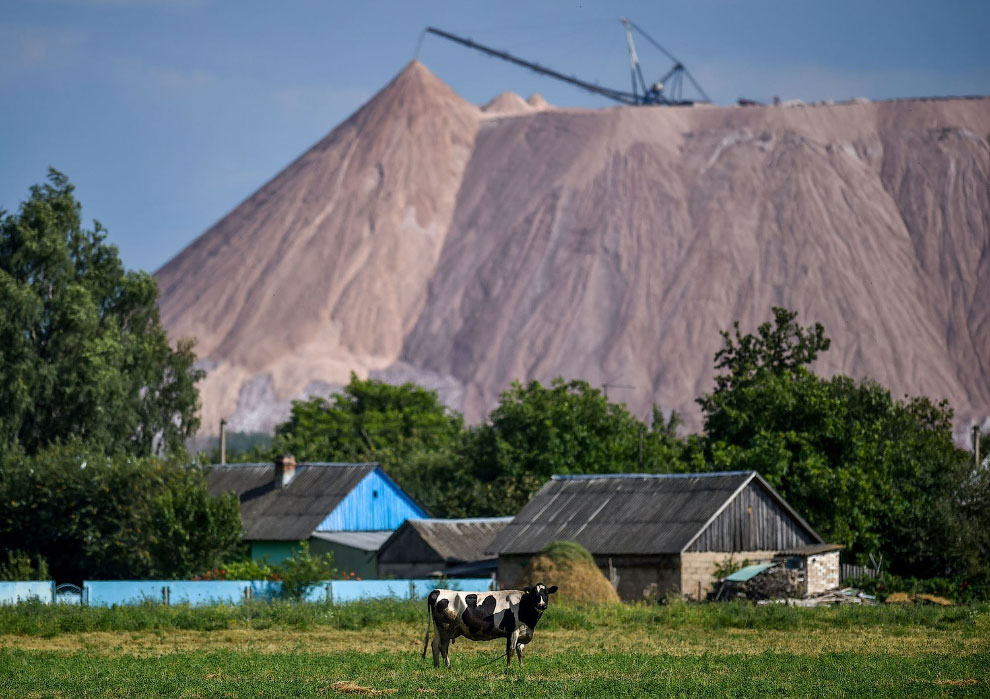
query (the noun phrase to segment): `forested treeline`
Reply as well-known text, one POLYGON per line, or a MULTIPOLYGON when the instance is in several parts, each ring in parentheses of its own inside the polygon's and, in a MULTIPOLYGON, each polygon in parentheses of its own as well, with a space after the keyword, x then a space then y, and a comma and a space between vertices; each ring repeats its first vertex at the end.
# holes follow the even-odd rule
POLYGON ((679 415, 665 415, 657 406, 648 425, 583 380, 512 385, 482 425, 465 426, 460 416, 445 409, 434 393, 411 384, 394 386, 353 376, 341 394, 294 403, 290 419, 278 427, 272 444, 228 459, 264 461, 289 452, 299 460, 380 461, 401 486, 437 517, 514 515, 553 473, 674 472, 757 470, 830 542, 845 544, 850 561, 883 555, 890 572, 917 577, 946 576, 987 583, 990 541, 990 473, 973 465, 972 453, 953 443, 951 407, 922 397, 897 399, 879 383, 840 375, 825 379, 809 368, 831 344, 821 324, 802 328, 792 310, 773 308, 773 319, 747 335, 736 327, 723 333, 723 348, 714 356, 717 376, 713 391, 698 398, 705 419, 702 435, 678 435, 679 415))

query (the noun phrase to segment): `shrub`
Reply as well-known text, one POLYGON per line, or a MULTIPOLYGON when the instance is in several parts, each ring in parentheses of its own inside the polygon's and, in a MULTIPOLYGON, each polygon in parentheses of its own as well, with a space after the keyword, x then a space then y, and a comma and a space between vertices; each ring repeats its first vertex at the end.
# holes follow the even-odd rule
POLYGON ((37 580, 46 580, 50 578, 47 560, 41 555, 36 556, 36 566, 28 553, 18 550, 10 550, 7 554, 7 563, 0 563, 0 580, 14 581, 37 580))
POLYGON ((329 553, 316 557, 311 555, 308 541, 301 541, 290 557, 273 567, 278 577, 282 582, 282 597, 286 599, 301 599, 315 584, 336 576, 336 571, 333 567, 333 556, 329 553))
POLYGON ((956 602, 965 602, 990 599, 990 586, 971 581, 940 577, 936 578, 925 578, 903 577, 888 573, 883 573, 876 577, 858 577, 845 580, 843 585, 855 587, 876 595, 885 600, 895 593, 905 593, 909 596, 914 595, 932 595, 952 600, 956 602))
POLYGON ((713 573, 716 579, 722 580, 742 568, 752 564, 748 559, 744 559, 740 562, 736 562, 733 555, 731 554, 721 562, 716 565, 713 573))

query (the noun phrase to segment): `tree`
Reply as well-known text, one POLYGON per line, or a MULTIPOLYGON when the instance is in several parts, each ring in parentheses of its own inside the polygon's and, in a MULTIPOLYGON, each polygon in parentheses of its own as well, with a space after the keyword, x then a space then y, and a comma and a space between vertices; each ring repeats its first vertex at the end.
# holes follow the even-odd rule
POLYGON ((185 577, 216 565, 226 553, 237 545, 241 531, 239 505, 236 496, 210 497, 203 471, 156 458, 135 458, 120 454, 108 455, 100 449, 73 440, 44 449, 33 456, 8 452, 0 464, 0 550, 19 550, 33 558, 44 557, 55 579, 73 581, 112 578, 185 577))
POLYGON ((654 408, 654 425, 649 429, 622 404, 609 402, 602 392, 584 381, 555 378, 547 388, 535 380, 526 385, 516 382, 500 397, 500 402, 484 425, 472 431, 467 454, 473 482, 484 484, 479 504, 486 514, 514 514, 554 474, 642 472, 663 472, 674 470, 684 445, 676 436, 678 417, 673 413, 669 422, 665 421, 661 412, 654 408))
POLYGON ((442 488, 437 485, 454 475, 460 466, 459 450, 464 436, 463 420, 459 414, 449 411, 439 400, 435 392, 408 383, 396 386, 371 379, 362 380, 352 373, 349 385, 329 399, 315 398, 305 401, 294 401, 290 419, 277 427, 272 453, 292 453, 299 461, 368 461, 380 463, 407 493, 435 514, 446 513, 446 508, 432 509, 443 501, 442 488))
POLYGON ((758 470, 826 539, 847 545, 852 556, 883 553, 895 572, 917 575, 944 574, 947 569, 959 575, 975 574, 979 539, 959 535, 989 525, 987 514, 966 506, 963 494, 974 475, 964 452, 953 445, 951 408, 944 402, 936 404, 925 398, 896 401, 885 387, 871 380, 856 382, 842 375, 823 380, 807 367, 830 344, 821 325, 803 329, 794 322, 795 312, 774 308, 775 326, 763 324, 755 336, 723 333, 724 347, 716 356, 716 368, 724 371, 716 380, 715 390, 699 399, 705 418, 705 467, 715 470, 748 469, 758 470))
POLYGON ((97 221, 89 231, 82 227, 81 208, 65 175, 51 168, 47 184, 35 187, 16 215, 0 212, 0 450, 20 446, 28 455, 73 436, 110 451, 137 455, 183 452, 185 439, 198 429, 196 383, 204 373, 195 369, 191 341, 180 341, 173 350, 158 317, 156 284, 149 274, 124 270, 115 247, 105 242, 106 232, 97 221))

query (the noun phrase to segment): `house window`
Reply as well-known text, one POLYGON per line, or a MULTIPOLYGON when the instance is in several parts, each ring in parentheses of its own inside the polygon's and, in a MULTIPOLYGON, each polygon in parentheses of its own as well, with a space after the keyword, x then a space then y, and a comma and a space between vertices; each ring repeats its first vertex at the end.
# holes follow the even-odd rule
POLYGON ((372 493, 373 498, 377 498, 378 496, 378 492, 376 488, 372 493))

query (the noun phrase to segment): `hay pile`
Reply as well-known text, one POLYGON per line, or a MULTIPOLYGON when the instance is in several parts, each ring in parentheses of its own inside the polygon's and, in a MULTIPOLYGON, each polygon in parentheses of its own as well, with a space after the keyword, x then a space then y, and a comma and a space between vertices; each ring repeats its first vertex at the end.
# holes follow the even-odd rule
POLYGON ((555 541, 546 547, 527 564, 514 586, 520 588, 542 582, 547 585, 557 585, 559 589, 558 594, 561 599, 577 602, 608 603, 619 602, 619 596, 608 580, 596 565, 592 556, 585 548, 575 542, 567 541, 555 541))
POLYGON ((903 592, 896 592, 887 596, 885 602, 888 604, 925 604, 941 606, 953 606, 954 602, 946 598, 930 594, 923 593, 919 594, 910 594, 903 592))

